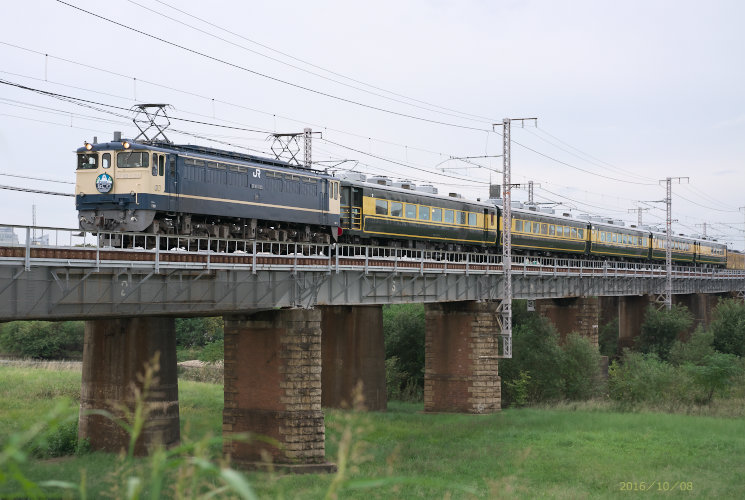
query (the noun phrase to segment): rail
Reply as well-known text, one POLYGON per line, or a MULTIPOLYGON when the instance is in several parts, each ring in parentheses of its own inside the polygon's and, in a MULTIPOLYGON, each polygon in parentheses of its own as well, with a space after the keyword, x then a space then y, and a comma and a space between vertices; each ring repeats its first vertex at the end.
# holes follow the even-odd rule
MULTIPOLYGON (((224 270, 250 270, 254 273, 267 270, 316 271, 336 272, 364 269, 365 273, 382 272, 430 274, 435 273, 480 274, 502 274, 502 255, 493 253, 476 253, 385 247, 362 245, 275 242, 203 236, 159 235, 141 233, 87 232, 78 229, 5 225, 0 235, 0 265, 23 265, 27 271, 33 266, 62 266, 100 269, 104 267, 147 268, 157 273, 169 269, 224 270)), ((584 276, 639 278, 664 278, 665 266, 661 264, 549 257, 518 256, 512 258, 512 275, 539 275, 555 277, 584 276)), ((745 271, 694 266, 673 266, 673 277, 678 278, 713 279, 744 279, 745 271)))

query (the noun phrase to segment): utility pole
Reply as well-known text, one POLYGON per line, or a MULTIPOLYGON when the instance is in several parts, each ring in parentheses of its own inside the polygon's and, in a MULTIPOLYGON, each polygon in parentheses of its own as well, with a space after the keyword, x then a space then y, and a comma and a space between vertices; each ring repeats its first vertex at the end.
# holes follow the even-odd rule
POLYGON ((702 234, 705 239, 707 236, 707 224, 708 223, 704 222, 700 224, 695 224, 695 226, 701 226, 702 228, 702 234))
MULTIPOLYGON (((739 207, 739 211, 743 211, 741 212, 745 213, 745 207, 739 207)), ((743 251, 745 252, 745 247, 744 245, 743 251)))
POLYGON ((671 212, 672 194, 672 181, 676 180, 679 185, 684 180, 689 181, 689 177, 668 177, 658 182, 666 182, 666 245, 666 281, 665 298, 664 302, 667 310, 671 310, 672 304, 672 239, 672 216, 671 212))
POLYGON ((627 212, 630 213, 637 212, 638 216, 637 227, 641 227, 643 223, 642 220, 642 215, 644 211, 648 211, 651 209, 639 206, 635 209, 628 209, 627 212))
POLYGON ((512 358, 512 291, 511 268, 511 228, 512 224, 511 203, 511 121, 519 121, 524 125, 525 121, 533 120, 537 123, 537 118, 520 118, 516 119, 504 118, 502 124, 493 124, 493 127, 503 126, 503 197, 503 223, 502 234, 503 256, 502 260, 504 285, 503 297, 499 307, 502 347, 502 358, 512 358))

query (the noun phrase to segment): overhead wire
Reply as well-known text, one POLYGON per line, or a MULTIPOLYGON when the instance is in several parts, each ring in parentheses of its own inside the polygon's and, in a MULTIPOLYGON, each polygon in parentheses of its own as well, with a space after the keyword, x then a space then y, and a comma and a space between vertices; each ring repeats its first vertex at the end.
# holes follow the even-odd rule
POLYGON ((495 121, 487 117, 464 112, 441 106, 425 101, 403 95, 365 82, 322 67, 299 58, 285 52, 280 51, 267 45, 248 38, 235 32, 226 29, 218 25, 176 7, 161 0, 154 0, 157 2, 190 17, 222 31, 286 57, 328 73, 354 82, 398 97, 441 109, 458 113, 462 115, 480 119, 488 123, 495 121))
POLYGON ((329 81, 341 85, 385 99, 395 102, 431 112, 438 113, 448 116, 466 120, 475 121, 482 123, 492 123, 494 120, 478 118, 472 118, 456 111, 457 115, 451 112, 440 111, 409 102, 399 99, 387 96, 334 79, 273 57, 254 50, 189 24, 132 0, 127 0, 131 3, 154 14, 158 15, 186 27, 231 45, 276 62, 329 81))
POLYGON ((206 53, 146 32, 98 14, 62 0, 55 0, 59 3, 99 19, 168 45, 201 57, 269 80, 311 93, 349 104, 384 113, 401 117, 429 123, 462 129, 478 131, 482 132, 487 129, 436 120, 400 112, 364 103, 312 88, 269 75, 206 53))

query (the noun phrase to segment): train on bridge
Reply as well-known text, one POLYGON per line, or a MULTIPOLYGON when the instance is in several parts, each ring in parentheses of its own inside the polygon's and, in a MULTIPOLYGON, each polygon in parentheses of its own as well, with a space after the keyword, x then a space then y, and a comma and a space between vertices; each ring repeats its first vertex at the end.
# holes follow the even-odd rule
MULTIPOLYGON (((414 248, 501 252, 503 220, 500 199, 470 201, 454 194, 442 196, 431 186, 416 186, 406 182, 395 183, 383 177, 346 176, 342 177, 272 159, 206 147, 152 141, 138 142, 124 139, 116 132, 111 142, 87 143, 77 150, 76 202, 81 230, 96 231, 144 232, 155 234, 327 243, 338 242, 414 248)), ((654 262, 665 261, 667 236, 664 232, 589 216, 582 218, 538 209, 534 206, 512 210, 512 248, 516 254, 563 256, 654 262)), ((723 244, 712 239, 670 235, 672 261, 710 267, 744 268, 743 255, 731 251, 723 244)))

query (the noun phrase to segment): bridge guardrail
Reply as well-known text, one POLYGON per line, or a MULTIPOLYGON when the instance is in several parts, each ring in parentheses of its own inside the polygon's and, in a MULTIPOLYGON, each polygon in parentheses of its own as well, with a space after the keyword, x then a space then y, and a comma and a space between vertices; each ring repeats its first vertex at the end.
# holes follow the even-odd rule
MULTIPOLYGON (((502 255, 494 253, 477 253, 358 245, 280 242, 204 236, 158 235, 139 233, 87 232, 79 229, 6 225, 16 237, 17 241, 7 239, 8 231, 3 234, 7 241, 0 241, 0 265, 17 263, 21 258, 27 271, 32 266, 96 267, 148 268, 157 273, 164 269, 230 270, 243 269, 252 271, 275 270, 339 272, 364 268, 364 272, 492 274, 502 274, 502 255)), ((512 262, 512 272, 518 275, 581 276, 660 278, 665 276, 665 266, 658 264, 515 255, 512 262)), ((745 271, 705 268, 694 266, 672 266, 675 278, 724 278, 743 279, 745 271)))

